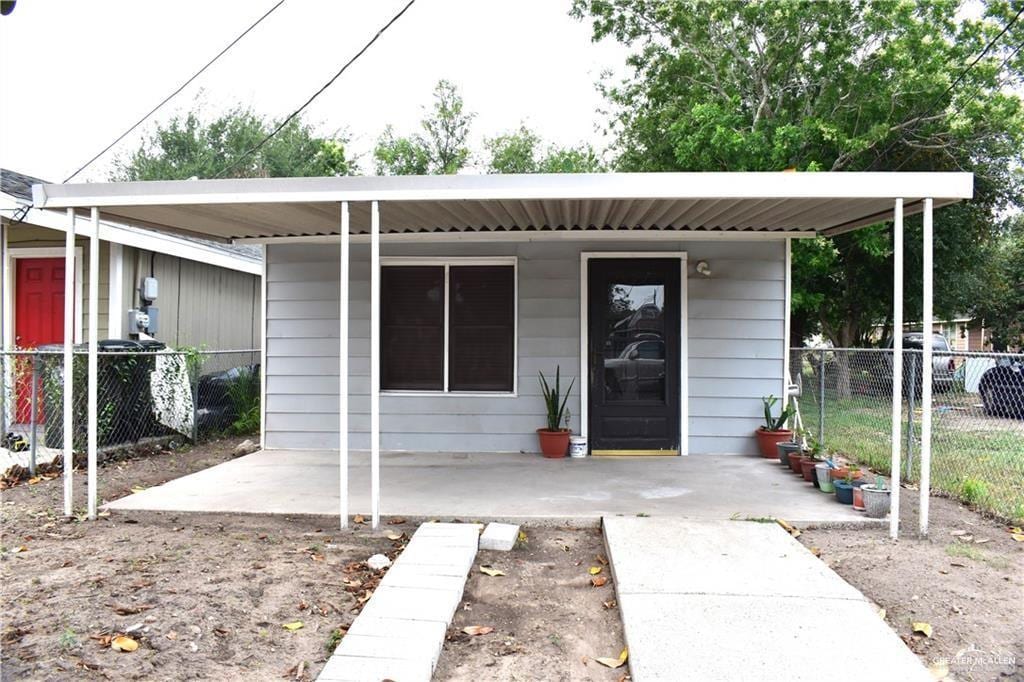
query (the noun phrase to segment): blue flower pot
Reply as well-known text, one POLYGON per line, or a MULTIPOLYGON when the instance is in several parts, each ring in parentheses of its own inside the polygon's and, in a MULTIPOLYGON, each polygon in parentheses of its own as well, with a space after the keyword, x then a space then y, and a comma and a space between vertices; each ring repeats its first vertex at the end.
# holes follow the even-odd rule
POLYGON ((844 481, 834 481, 833 484, 835 491, 836 501, 842 504, 852 505, 853 501, 853 485, 844 481))

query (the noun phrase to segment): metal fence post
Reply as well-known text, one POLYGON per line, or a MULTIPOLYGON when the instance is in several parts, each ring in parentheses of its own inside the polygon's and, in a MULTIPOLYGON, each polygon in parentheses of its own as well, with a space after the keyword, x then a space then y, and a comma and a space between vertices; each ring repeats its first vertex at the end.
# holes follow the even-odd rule
POLYGON ((192 416, 193 418, 191 439, 194 444, 198 442, 198 394, 199 372, 198 365, 194 368, 190 366, 188 356, 186 356, 186 370, 188 371, 191 385, 192 401, 192 416))
POLYGON ((908 409, 907 422, 906 449, 907 455, 904 475, 907 481, 912 481, 912 467, 914 451, 914 415, 916 391, 916 379, 917 367, 916 356, 913 351, 910 351, 910 371, 909 388, 907 392, 908 409))
POLYGON ((38 384, 39 380, 38 361, 38 353, 34 353, 31 357, 31 383, 30 426, 30 475, 36 476, 37 436, 38 412, 38 384))
POLYGON ((823 347, 820 352, 819 369, 819 412, 818 435, 818 444, 823 449, 825 441, 824 434, 825 410, 825 367, 826 351, 823 347))

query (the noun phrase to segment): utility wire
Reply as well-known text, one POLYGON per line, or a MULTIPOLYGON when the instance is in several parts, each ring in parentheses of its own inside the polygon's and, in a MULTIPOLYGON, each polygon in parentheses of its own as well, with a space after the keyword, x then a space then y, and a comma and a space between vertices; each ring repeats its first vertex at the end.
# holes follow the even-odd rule
POLYGON ((298 116, 318 97, 328 88, 378 40, 392 25, 398 21, 417 0, 409 0, 409 2, 383 26, 379 29, 373 37, 322 86, 300 106, 279 123, 276 127, 259 142, 240 156, 236 160, 212 177, 221 179, 227 173, 235 168, 243 161, 258 151, 275 136, 289 123, 298 116))
POLYGON ((95 161, 102 156, 122 140, 195 80, 236 44, 281 6, 286 0, 280 0, 220 51, 201 68, 113 141, 63 181, 65 183, 69 182, 95 161))
MULTIPOLYGON (((1008 21, 999 33, 988 42, 984 48, 959 74, 950 85, 927 106, 922 113, 914 118, 919 121, 931 113, 937 104, 953 91, 963 80, 967 75, 1024 14, 1023 6, 1012 19, 1008 21)), ((872 164, 872 168, 895 147, 898 141, 894 140, 878 155, 872 164)))
MULTIPOLYGON (((1010 52, 997 69, 997 73, 1002 71, 1007 65, 1024 47, 1024 42, 1021 42, 1010 52)), ((898 171, 902 169, 921 153, 922 149, 918 147, 893 170, 898 171)), ((954 117, 962 111, 967 103, 965 99, 949 113, 950 118, 954 117)), ((1003 86, 1008 79, 1005 77, 998 80, 994 85, 997 89, 1003 86)))

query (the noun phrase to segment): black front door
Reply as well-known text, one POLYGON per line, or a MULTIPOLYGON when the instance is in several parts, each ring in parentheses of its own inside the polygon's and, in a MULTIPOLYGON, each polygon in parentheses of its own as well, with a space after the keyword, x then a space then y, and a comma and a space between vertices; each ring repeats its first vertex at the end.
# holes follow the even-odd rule
POLYGON ((680 382, 680 259, 643 258, 623 259, 592 258, 588 261, 589 413, 589 441, 592 454, 679 454, 680 382))

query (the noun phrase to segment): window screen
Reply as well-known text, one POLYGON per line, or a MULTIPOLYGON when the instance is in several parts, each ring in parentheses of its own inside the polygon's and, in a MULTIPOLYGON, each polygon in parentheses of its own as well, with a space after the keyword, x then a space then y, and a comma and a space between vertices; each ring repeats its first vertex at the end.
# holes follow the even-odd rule
POLYGON ((512 391, 514 364, 514 268, 510 266, 450 266, 449 275, 449 391, 512 391))
POLYGON ((386 390, 443 390, 444 318, 444 266, 403 266, 381 268, 381 387, 386 390))

